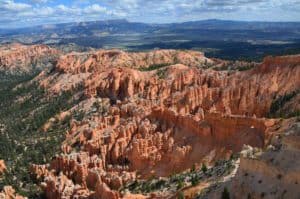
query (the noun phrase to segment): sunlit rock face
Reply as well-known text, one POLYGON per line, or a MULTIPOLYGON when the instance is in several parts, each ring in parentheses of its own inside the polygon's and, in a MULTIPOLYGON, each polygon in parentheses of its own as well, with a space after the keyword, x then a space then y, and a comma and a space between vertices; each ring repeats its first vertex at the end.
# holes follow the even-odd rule
POLYGON ((10 186, 5 186, 1 192, 0 193, 0 198, 7 199, 26 199, 26 198, 21 196, 15 193, 17 192, 10 186))
POLYGON ((7 170, 4 160, 0 160, 0 175, 1 175, 7 170))
POLYGON ((212 60, 205 58, 203 53, 199 52, 191 51, 165 50, 159 50, 143 53, 128 53, 123 51, 117 50, 100 50, 98 51, 82 53, 71 53, 61 57, 58 61, 57 66, 57 70, 65 72, 74 74, 78 73, 91 72, 101 71, 105 68, 120 67, 125 67, 138 69, 139 68, 147 68, 151 66, 158 65, 169 65, 179 63, 186 65, 193 66, 197 67, 206 64, 212 63, 212 60))
MULTIPOLYGON (((83 95, 83 100, 77 108, 86 113, 82 120, 72 122, 70 131, 66 132, 66 138, 62 145, 62 154, 56 156, 49 165, 32 165, 32 172, 44 181, 42 185, 48 198, 143 198, 142 195, 121 194, 118 190, 126 183, 139 179, 147 179, 154 176, 163 177, 189 169, 194 165, 211 164, 220 159, 228 159, 232 153, 240 152, 245 144, 255 147, 262 148, 268 145, 278 131, 274 126, 278 125, 278 120, 264 118, 269 114, 273 100, 280 96, 296 91, 300 85, 300 65, 299 56, 272 58, 266 58, 264 62, 247 71, 215 71, 207 67, 221 63, 204 57, 202 53, 190 51, 161 50, 144 53, 129 53, 117 50, 102 50, 84 53, 73 53, 61 56, 58 60, 55 69, 50 73, 42 73, 36 78, 42 87, 46 88, 50 95, 59 93, 65 90, 72 90, 83 95)), ((251 160, 241 159, 241 165, 250 166, 255 163, 251 160)), ((294 97, 289 102, 291 106, 297 107, 299 97, 294 97)))
POLYGON ((0 71, 8 73, 27 73, 35 69, 41 69, 52 64, 51 61, 58 57, 59 51, 48 46, 44 45, 33 45, 29 46, 16 43, 14 44, 9 44, 0 46, 0 71))

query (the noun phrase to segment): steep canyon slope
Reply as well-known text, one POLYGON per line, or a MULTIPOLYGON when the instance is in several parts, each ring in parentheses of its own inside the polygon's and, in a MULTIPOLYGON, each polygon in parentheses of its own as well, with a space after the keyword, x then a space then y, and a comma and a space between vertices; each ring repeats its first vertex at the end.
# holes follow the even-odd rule
POLYGON ((17 43, 12 44, 0 45, 0 72, 12 73, 16 74, 17 73, 26 73, 31 72, 35 69, 42 69, 50 65, 52 61, 53 61, 59 56, 59 51, 45 45, 24 45, 17 43))
MULTIPOLYGON (((129 184, 152 179, 165 179, 175 174, 183 173, 193 168, 197 170, 205 165, 212 169, 220 160, 229 160, 247 145, 265 150, 273 141, 274 137, 283 134, 281 126, 296 124, 296 119, 276 119, 278 116, 288 118, 299 116, 300 56, 267 57, 262 64, 239 63, 239 67, 245 68, 245 70, 229 70, 218 70, 235 63, 206 58, 203 53, 193 51, 161 50, 138 53, 130 53, 118 50, 100 50, 88 52, 75 52, 62 55, 53 63, 54 67, 43 71, 31 81, 37 83, 44 92, 45 98, 54 98, 68 91, 77 102, 60 111, 53 117, 43 123, 42 130, 46 135, 60 121, 70 117, 70 128, 64 133, 65 137, 61 145, 61 151, 45 164, 31 164, 30 169, 33 178, 38 180, 47 198, 169 198, 176 197, 181 189, 190 185, 187 179, 177 189, 151 190, 144 192, 134 193, 125 188, 129 184)), ((241 157, 241 168, 251 166, 241 157)), ((242 186, 240 180, 234 180, 234 187, 242 186)), ((274 185, 279 187, 287 183, 284 180, 274 185)), ((256 188, 246 188, 255 196, 256 188)), ((235 198, 242 197, 236 192, 235 198)), ((287 189, 295 189, 286 185, 287 189)))

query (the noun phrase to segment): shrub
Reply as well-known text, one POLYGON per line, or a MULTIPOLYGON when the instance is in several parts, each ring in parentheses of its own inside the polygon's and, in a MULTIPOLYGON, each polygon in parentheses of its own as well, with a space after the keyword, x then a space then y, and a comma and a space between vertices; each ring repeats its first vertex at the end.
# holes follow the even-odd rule
POLYGON ((161 64, 155 64, 148 66, 150 67, 144 68, 140 68, 140 71, 150 71, 159 69, 163 67, 165 67, 171 65, 171 63, 163 63, 161 64))
POLYGON ((208 169, 207 170, 207 166, 203 163, 201 169, 202 172, 205 173, 206 173, 208 169))
POLYGON ((279 117, 277 116, 283 117, 287 116, 290 117, 287 115, 293 115, 297 116, 296 110, 295 113, 296 114, 288 114, 278 113, 283 106, 288 102, 294 98, 299 92, 299 90, 298 90, 282 96, 280 96, 272 102, 269 113, 269 117, 279 117))
POLYGON ((237 68, 238 71, 246 71, 251 69, 255 67, 254 66, 253 64, 249 64, 249 65, 238 67, 237 68))
POLYGON ((177 183, 177 188, 178 190, 184 187, 184 183, 183 179, 180 179, 177 183))
POLYGON ((222 199, 230 199, 230 195, 228 190, 227 187, 225 187, 222 193, 222 199))
POLYGON ((197 176, 198 175, 193 175, 191 179, 192 186, 196 186, 199 182, 199 180, 197 176))
POLYGON ((184 193, 183 192, 179 192, 178 195, 178 197, 176 198, 181 199, 185 199, 184 193))
POLYGON ((166 76, 166 69, 161 69, 157 71, 157 75, 159 79, 164 79, 166 76))
POLYGON ((195 172, 196 170, 196 165, 194 163, 191 169, 191 172, 195 172))

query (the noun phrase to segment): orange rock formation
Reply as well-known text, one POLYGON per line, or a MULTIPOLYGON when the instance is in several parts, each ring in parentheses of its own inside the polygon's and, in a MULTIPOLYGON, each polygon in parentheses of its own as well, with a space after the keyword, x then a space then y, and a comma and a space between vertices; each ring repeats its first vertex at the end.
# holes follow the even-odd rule
POLYGON ((4 45, 0 47, 0 70, 8 72, 9 71, 14 72, 18 71, 19 72, 28 72, 31 70, 35 67, 40 68, 43 64, 47 65, 51 59, 51 57, 57 56, 59 52, 56 50, 49 47, 45 45, 36 45, 28 46, 20 44, 7 44, 9 45, 4 45))
POLYGON ((2 192, 0 192, 0 198, 3 199, 25 199, 25 198, 15 193, 15 190, 10 186, 6 186, 4 187, 2 192))
MULTIPOLYGON (((93 101, 91 108, 96 110, 82 121, 72 123, 71 130, 66 133, 66 139, 62 146, 63 154, 56 156, 49 165, 33 165, 32 170, 38 178, 44 179, 43 187, 48 198, 89 198, 139 198, 143 196, 123 195, 117 191, 123 184, 141 178, 147 178, 151 176, 167 176, 175 172, 181 172, 203 162, 212 163, 216 160, 228 157, 231 153, 241 151, 245 143, 254 147, 263 147, 268 144, 274 133, 273 127, 276 120, 262 118, 268 114, 273 100, 278 96, 295 91, 300 87, 300 56, 292 57, 266 58, 263 63, 248 71, 240 72, 215 71, 210 69, 204 69, 209 65, 213 65, 215 61, 205 58, 201 52, 165 50, 143 53, 128 53, 116 50, 110 51, 101 50, 96 52, 84 53, 72 53, 61 57, 58 61, 54 72, 49 75, 43 73, 37 79, 50 92, 59 92, 81 86, 86 102, 93 101)), ((291 103, 297 103, 297 98, 292 98, 291 103)))
POLYGON ((4 160, 0 160, 0 176, 2 174, 7 170, 4 160))

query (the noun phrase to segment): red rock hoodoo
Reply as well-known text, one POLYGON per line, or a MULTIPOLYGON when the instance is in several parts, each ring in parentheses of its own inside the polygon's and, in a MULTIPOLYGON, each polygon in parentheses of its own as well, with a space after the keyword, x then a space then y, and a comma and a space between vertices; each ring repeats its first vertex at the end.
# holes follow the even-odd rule
POLYGON ((34 68, 43 68, 43 66, 49 64, 49 62, 53 58, 58 56, 59 52, 58 50, 48 47, 50 46, 42 45, 34 45, 30 46, 19 44, 7 44, 9 45, 4 45, 0 47, 0 71, 11 72, 28 72, 34 68))
MULTIPOLYGON (((66 133, 66 139, 62 146, 64 154, 56 156, 48 166, 33 166, 33 171, 39 176, 45 179, 43 185, 48 198, 86 198, 90 197, 97 198, 138 198, 143 196, 124 196, 117 191, 121 186, 136 179, 146 179, 152 176, 167 176, 175 172, 181 172, 190 168, 194 165, 201 165, 204 161, 208 164, 220 159, 228 157, 233 153, 241 151, 244 144, 262 148, 267 145, 275 132, 273 127, 277 120, 265 119, 275 98, 296 91, 300 86, 300 65, 299 56, 292 57, 266 58, 264 62, 247 71, 239 72, 217 71, 205 68, 216 63, 215 61, 204 57, 202 53, 190 51, 160 50, 144 53, 128 53, 117 50, 109 51, 101 50, 96 52, 84 53, 73 53, 62 56, 58 61, 54 73, 49 75, 43 74, 39 76, 41 85, 50 91, 58 93, 64 90, 71 90, 80 85, 84 92, 85 100, 82 104, 93 104, 82 109, 87 113, 92 112, 81 121, 74 121, 71 126, 71 130, 66 133)), ((295 97, 289 102, 296 105, 299 98, 295 97)))

